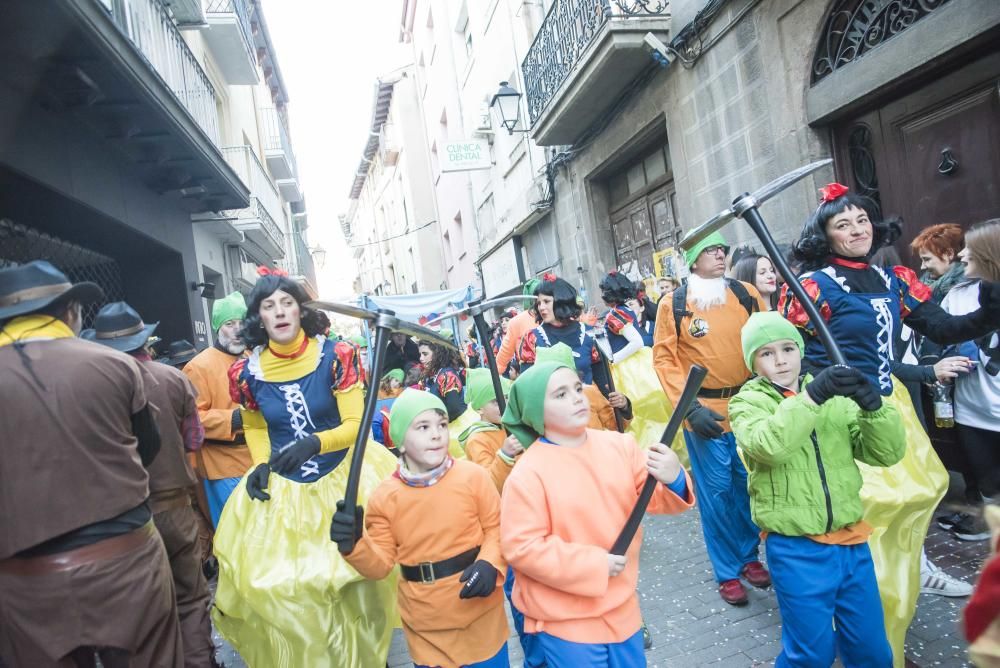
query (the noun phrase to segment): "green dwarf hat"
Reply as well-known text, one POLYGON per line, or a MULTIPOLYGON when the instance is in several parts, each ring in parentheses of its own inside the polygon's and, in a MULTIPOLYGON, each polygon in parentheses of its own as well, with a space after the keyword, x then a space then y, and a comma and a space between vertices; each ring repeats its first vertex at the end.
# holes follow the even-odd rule
MULTIPOLYGON (((474 368, 467 371, 466 379, 465 396, 467 403, 475 410, 480 410, 489 402, 496 399, 495 393, 492 381, 492 375, 490 370, 485 368, 474 368)), ((511 383, 509 379, 501 377, 500 381, 502 390, 505 396, 509 393, 511 383)))
POLYGON ((536 348, 536 363, 549 362, 556 362, 576 370, 575 361, 572 349, 565 343, 560 342, 550 347, 540 348, 536 348))
POLYGON ((550 361, 536 364, 517 378, 514 382, 509 393, 507 406, 502 419, 503 424, 511 434, 515 435, 525 449, 533 444, 544 432, 544 401, 547 384, 552 374, 559 368, 567 368, 574 369, 574 367, 563 363, 550 361))
POLYGON ((685 252, 685 258, 686 266, 690 269, 697 259, 700 254, 707 248, 713 246, 724 246, 728 255, 730 246, 719 232, 713 232, 685 252))
POLYGON ((247 312, 247 308, 245 300, 242 294, 238 291, 234 291, 222 299, 216 300, 213 305, 211 316, 211 322, 213 330, 217 332, 224 323, 230 320, 241 320, 245 318, 247 312))
MULTIPOLYGON (((535 295, 534 294, 541 282, 540 278, 531 278, 524 283, 522 290, 522 295, 527 296, 535 295)), ((522 304, 523 309, 528 309, 534 306, 536 300, 524 300, 522 304)))
POLYGON ((382 380, 393 378, 402 384, 405 379, 405 375, 402 369, 396 368, 391 370, 383 375, 382 380))
POLYGON ((390 411, 389 419, 390 425, 389 434, 393 443, 397 448, 403 446, 405 436, 411 424, 416 417, 427 410, 436 410, 447 415, 447 410, 443 402, 435 395, 429 392, 407 388, 395 400, 390 411))
POLYGON ((356 336, 349 337, 348 341, 356 345, 360 348, 368 348, 368 342, 366 338, 357 334, 356 336))
POLYGON ((742 348, 745 361, 748 369, 753 373, 753 359, 757 350, 763 346, 779 340, 793 340, 797 345, 801 355, 804 355, 804 342, 797 328, 776 311, 753 313, 743 327, 741 333, 742 348))

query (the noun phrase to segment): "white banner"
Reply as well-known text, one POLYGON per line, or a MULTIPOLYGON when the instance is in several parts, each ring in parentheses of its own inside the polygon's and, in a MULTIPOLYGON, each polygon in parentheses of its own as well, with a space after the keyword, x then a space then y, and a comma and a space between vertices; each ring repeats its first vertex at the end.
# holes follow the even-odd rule
POLYGON ((521 283, 517 268, 516 246, 512 238, 484 258, 480 264, 484 285, 485 298, 497 296, 517 286, 521 283))

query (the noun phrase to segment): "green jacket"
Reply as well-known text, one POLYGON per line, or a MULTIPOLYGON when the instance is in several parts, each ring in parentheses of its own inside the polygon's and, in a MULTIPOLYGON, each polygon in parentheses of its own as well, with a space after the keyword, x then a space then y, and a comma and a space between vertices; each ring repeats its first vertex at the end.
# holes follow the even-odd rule
MULTIPOLYGON (((819 407, 812 403, 804 392, 785 398, 766 378, 756 377, 745 384, 729 403, 729 415, 735 438, 744 455, 749 475, 749 491, 753 519, 762 530, 792 536, 825 534, 861 520, 863 512, 860 496, 862 477, 855 460, 874 466, 888 467, 901 460, 905 451, 904 428, 898 412, 887 401, 875 412, 862 411, 851 399, 835 396, 819 407)), ((802 390, 813 377, 803 377, 802 390)))

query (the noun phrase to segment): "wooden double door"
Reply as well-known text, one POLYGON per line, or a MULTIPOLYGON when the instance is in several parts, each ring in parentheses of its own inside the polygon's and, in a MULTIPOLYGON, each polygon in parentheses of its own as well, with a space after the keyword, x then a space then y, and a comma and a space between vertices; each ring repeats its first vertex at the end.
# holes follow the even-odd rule
POLYGON ((615 246, 616 264, 619 270, 626 274, 645 278, 655 275, 654 252, 673 245, 679 240, 681 229, 675 216, 676 200, 673 183, 669 182, 637 198, 611 213, 611 223, 615 246))
POLYGON ((903 223, 903 235, 896 248, 906 264, 917 267, 920 261, 909 251, 909 243, 926 226, 941 223, 957 223, 966 229, 977 222, 1000 216, 1000 56, 1000 52, 991 54, 884 105, 833 127, 838 178, 854 190, 873 199, 879 206, 883 217, 899 216, 903 223))

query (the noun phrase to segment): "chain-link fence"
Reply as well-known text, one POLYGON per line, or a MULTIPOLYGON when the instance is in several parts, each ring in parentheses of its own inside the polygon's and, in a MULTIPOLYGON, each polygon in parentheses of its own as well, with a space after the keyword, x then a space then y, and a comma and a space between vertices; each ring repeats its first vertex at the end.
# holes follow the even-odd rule
MULTIPOLYGON (((102 287, 108 302, 124 300, 123 284, 119 264, 112 258, 22 224, 0 218, 0 268, 16 266, 35 260, 47 260, 66 274, 72 282, 90 281, 102 287)), ((92 326, 93 319, 102 304, 91 304, 83 307, 84 327, 92 326)))

